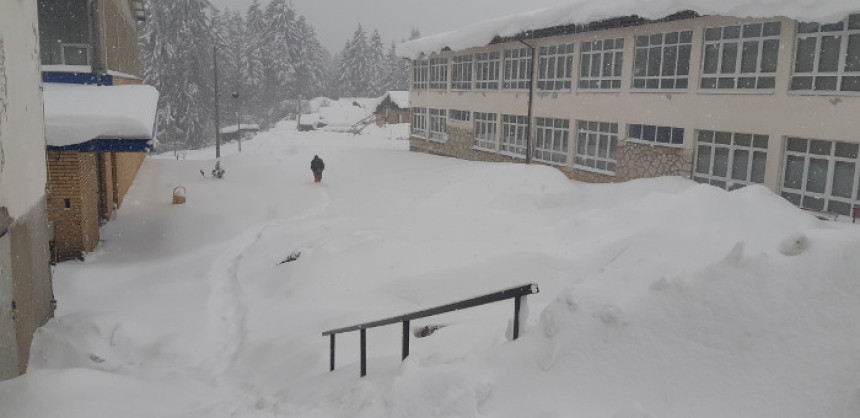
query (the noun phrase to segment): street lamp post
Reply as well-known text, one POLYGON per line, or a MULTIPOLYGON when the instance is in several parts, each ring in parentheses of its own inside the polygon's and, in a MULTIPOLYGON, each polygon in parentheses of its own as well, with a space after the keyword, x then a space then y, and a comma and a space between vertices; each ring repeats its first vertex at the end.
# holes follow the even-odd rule
POLYGON ((242 136, 241 128, 240 109, 240 103, 239 101, 240 95, 238 91, 233 91, 231 95, 235 102, 234 106, 236 109, 237 134, 238 146, 239 153, 241 152, 242 136))

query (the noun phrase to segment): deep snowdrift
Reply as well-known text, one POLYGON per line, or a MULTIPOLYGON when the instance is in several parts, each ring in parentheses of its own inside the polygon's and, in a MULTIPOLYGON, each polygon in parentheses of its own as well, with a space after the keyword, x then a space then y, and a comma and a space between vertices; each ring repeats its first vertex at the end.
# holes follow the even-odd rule
POLYGON ((212 150, 188 153, 186 160, 147 159, 116 220, 104 227, 102 247, 85 261, 60 264, 54 273, 59 315, 36 334, 30 374, 0 384, 0 417, 429 417, 826 417, 860 417, 860 229, 852 225, 819 221, 759 186, 728 192, 675 177, 606 185, 575 183, 550 167, 471 162, 408 152, 408 142, 388 139, 383 129, 364 136, 320 132, 298 133, 285 124, 244 143, 240 154, 231 143, 222 148, 226 176, 222 181, 199 176, 212 167, 212 150), (446 325, 428 338, 414 339, 410 359, 399 362, 399 326, 369 330, 369 376, 359 380, 357 335, 338 337, 337 370, 328 374, 328 341, 320 331, 411 311, 529 282, 539 283, 542 293, 529 297, 525 335, 515 343, 504 338, 514 306, 507 302, 428 319, 412 325, 446 325), (308 162, 315 153, 326 160, 323 184, 313 184, 308 162), (188 189, 186 205, 170 206, 170 191, 180 183, 188 189), (302 254, 295 262, 277 264, 296 250, 302 254))

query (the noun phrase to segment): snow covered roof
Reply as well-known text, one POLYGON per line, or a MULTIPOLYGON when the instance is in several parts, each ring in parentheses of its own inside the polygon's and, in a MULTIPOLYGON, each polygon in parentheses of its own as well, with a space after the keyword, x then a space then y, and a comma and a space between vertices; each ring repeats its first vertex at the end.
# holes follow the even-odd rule
POLYGON ((783 16, 803 21, 834 21, 842 19, 848 13, 860 10, 857 0, 600 0, 574 0, 569 4, 540 9, 520 14, 488 20, 451 31, 420 38, 397 45, 397 54, 402 57, 417 59, 420 55, 439 52, 447 48, 455 51, 488 45, 497 37, 512 37, 529 31, 575 24, 582 24, 617 17, 634 15, 648 19, 659 19, 688 9, 703 15, 717 15, 747 17, 768 17, 783 16))
POLYGON ((103 86, 45 83, 43 92, 45 112, 46 136, 48 146, 61 147, 80 144, 96 139, 125 140, 150 140, 154 138, 157 107, 159 93, 154 87, 145 85, 103 86))
POLYGON ((407 109, 410 107, 409 102, 409 91, 388 91, 387 95, 395 105, 402 109, 407 109))

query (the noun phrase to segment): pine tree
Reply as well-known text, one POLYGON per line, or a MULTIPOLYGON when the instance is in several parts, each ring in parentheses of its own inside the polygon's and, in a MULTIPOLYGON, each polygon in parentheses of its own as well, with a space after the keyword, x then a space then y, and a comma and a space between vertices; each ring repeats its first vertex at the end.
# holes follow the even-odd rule
POLYGON ((385 73, 384 84, 388 90, 409 90, 409 72, 410 68, 409 63, 407 60, 396 55, 396 45, 392 42, 387 54, 385 64, 385 73))
POLYGON ((381 36, 378 30, 374 30, 371 36, 368 49, 368 64, 369 68, 368 81, 368 94, 373 97, 378 97, 385 93, 388 89, 385 81, 386 69, 386 58, 381 36))
POLYGON ((213 39, 209 17, 210 9, 209 2, 205 0, 175 0, 170 2, 158 1, 149 1, 148 8, 150 20, 140 38, 145 81, 158 89, 161 94, 159 104, 159 138, 163 141, 180 143, 189 148, 197 148, 212 141, 214 135, 211 110, 214 99, 214 91, 211 79, 213 39))

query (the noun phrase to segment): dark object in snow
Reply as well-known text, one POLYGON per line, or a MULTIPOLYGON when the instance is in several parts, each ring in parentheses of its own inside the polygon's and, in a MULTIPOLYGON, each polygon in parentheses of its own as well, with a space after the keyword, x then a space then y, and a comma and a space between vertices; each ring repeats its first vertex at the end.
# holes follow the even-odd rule
POLYGON ((201 176, 205 178, 206 176, 206 175, 203 169, 200 169, 200 172, 201 176))
POLYGON ((325 165, 322 159, 315 155, 311 162, 310 167, 314 175, 314 182, 317 183, 321 182, 322 178, 322 173, 325 168, 325 165))
POLYGON ((298 259, 300 257, 301 253, 298 251, 291 253, 288 257, 278 263, 278 265, 294 261, 298 259))
POLYGON ((428 336, 432 334, 437 330, 444 327, 446 325, 426 325, 426 326, 413 330, 413 335, 418 338, 423 338, 428 336))
POLYGON ((220 159, 218 162, 217 160, 215 167, 212 171, 212 176, 219 179, 223 177, 225 170, 221 168, 220 163, 220 159))

